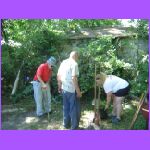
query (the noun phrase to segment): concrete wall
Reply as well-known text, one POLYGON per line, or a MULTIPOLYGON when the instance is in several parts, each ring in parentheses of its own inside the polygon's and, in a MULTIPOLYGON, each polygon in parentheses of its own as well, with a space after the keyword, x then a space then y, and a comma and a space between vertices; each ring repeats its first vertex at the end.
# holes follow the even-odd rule
MULTIPOLYGON (((148 40, 142 39, 138 39, 126 37, 127 38, 121 38, 117 39, 117 38, 113 41, 114 45, 116 45, 117 52, 117 56, 121 59, 124 59, 126 63, 127 62, 132 62, 133 64, 136 63, 136 62, 138 58, 138 54, 148 54, 149 49, 148 48, 148 40)), ((88 39, 83 39, 73 40, 69 40, 67 44, 66 42, 66 46, 64 44, 65 50, 68 54, 74 47, 81 48, 85 48, 85 51, 89 42, 94 40, 95 39, 90 39, 90 38, 88 39)))
POLYGON ((148 44, 148 40, 140 39, 127 38, 123 38, 122 40, 121 38, 117 46, 117 54, 119 58, 123 59, 127 62, 137 63, 136 62, 138 59, 140 53, 140 55, 143 54, 148 54, 148 49, 149 51, 148 44))

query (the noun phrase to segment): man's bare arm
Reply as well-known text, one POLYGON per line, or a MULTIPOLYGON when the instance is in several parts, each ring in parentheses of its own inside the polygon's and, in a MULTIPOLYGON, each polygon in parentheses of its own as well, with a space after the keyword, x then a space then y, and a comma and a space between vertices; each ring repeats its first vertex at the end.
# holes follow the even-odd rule
POLYGON ((78 80, 76 76, 73 76, 72 78, 74 86, 75 86, 75 89, 77 93, 77 97, 80 97, 78 98, 82 97, 82 93, 81 92, 78 84, 78 80))

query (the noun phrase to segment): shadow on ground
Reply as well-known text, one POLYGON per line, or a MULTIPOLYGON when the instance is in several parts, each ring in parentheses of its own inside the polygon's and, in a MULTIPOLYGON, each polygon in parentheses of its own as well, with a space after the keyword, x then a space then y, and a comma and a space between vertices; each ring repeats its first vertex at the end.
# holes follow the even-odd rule
MULTIPOLYGON (((14 105, 2 105, 2 130, 64 130, 62 123, 63 114, 62 113, 62 102, 60 101, 56 102, 52 101, 52 114, 49 115, 49 119, 47 115, 41 118, 36 117, 34 101, 30 100, 26 103, 18 103, 14 105)), ((80 129, 85 130, 121 130, 128 129, 131 122, 133 118, 133 116, 136 110, 132 106, 128 104, 124 105, 124 114, 122 115, 122 119, 121 123, 117 125, 113 125, 111 122, 111 119, 103 120, 101 122, 101 126, 99 127, 93 125, 95 124, 92 123, 94 115, 93 108, 90 101, 90 103, 86 101, 82 101, 81 104, 82 109, 81 114, 80 129)), ((136 128, 134 129, 145 129, 145 121, 141 116, 137 118, 139 118, 139 122, 142 122, 142 125, 138 123, 136 128)))

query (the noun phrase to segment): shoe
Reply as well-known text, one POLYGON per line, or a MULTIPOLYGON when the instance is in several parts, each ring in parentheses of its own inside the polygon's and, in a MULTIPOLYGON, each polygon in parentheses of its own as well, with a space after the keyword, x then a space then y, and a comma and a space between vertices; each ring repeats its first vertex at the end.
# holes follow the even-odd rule
POLYGON ((40 120, 45 118, 45 115, 41 115, 36 117, 39 119, 40 120))
POLYGON ((79 128, 77 127, 73 128, 70 129, 72 130, 79 130, 79 128))
MULTIPOLYGON (((40 119, 45 119, 48 115, 48 113, 44 113, 44 114, 37 117, 40 119)), ((49 112, 50 115, 52 112, 49 112)))
POLYGON ((52 111, 44 113, 44 116, 48 116, 46 115, 50 114, 48 115, 52 114, 52 111))
POLYGON ((79 127, 75 130, 86 130, 82 127, 79 127))
POLYGON ((114 118, 112 121, 113 124, 117 124, 122 120, 118 118, 114 118))
POLYGON ((54 112, 50 111, 49 114, 52 114, 54 112))
POLYGON ((70 129, 70 126, 64 126, 64 129, 70 129))
POLYGON ((115 122, 116 118, 116 116, 112 115, 111 116, 112 123, 115 122))
POLYGON ((70 123, 66 124, 63 123, 63 127, 66 129, 70 129, 71 127, 70 123))

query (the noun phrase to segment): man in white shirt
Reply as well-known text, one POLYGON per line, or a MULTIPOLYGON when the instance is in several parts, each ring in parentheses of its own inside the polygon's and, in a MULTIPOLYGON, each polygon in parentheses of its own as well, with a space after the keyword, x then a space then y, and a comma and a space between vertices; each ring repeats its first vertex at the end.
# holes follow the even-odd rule
POLYGON ((77 65, 78 54, 75 50, 70 53, 70 57, 62 62, 59 67, 57 76, 58 84, 58 91, 61 92, 62 92, 63 98, 63 124, 65 128, 69 128, 71 125, 71 129, 77 129, 79 125, 80 113, 79 102, 78 97, 79 99, 82 95, 80 91, 80 89, 78 85, 78 81, 77 77, 79 76, 78 63, 77 65))
POLYGON ((121 78, 114 75, 106 75, 103 73, 101 73, 96 76, 96 81, 98 85, 103 85, 104 90, 107 95, 107 100, 106 104, 105 109, 108 109, 109 105, 111 101, 111 98, 113 98, 113 105, 112 118, 112 122, 114 123, 118 123, 121 119, 122 103, 125 95, 127 95, 130 89, 129 83, 125 80, 121 78))

